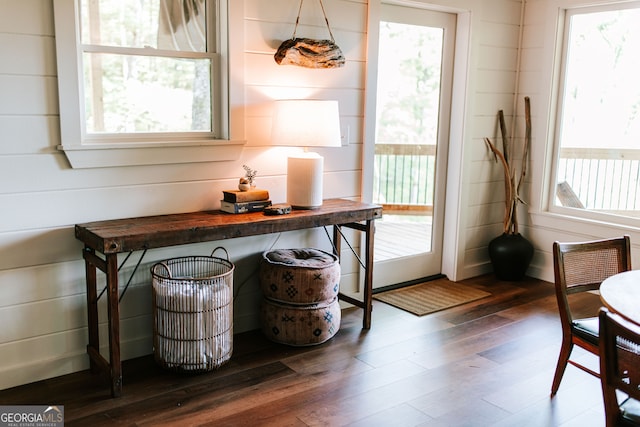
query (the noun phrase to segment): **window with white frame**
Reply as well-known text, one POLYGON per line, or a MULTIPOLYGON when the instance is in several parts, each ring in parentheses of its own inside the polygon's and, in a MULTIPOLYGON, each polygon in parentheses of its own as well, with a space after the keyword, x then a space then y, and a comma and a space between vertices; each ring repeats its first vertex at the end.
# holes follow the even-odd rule
POLYGON ((637 57, 640 50, 640 2, 627 2, 612 5, 567 9, 564 28, 563 64, 560 88, 556 135, 555 175, 551 210, 584 217, 609 220, 617 223, 636 224, 640 217, 640 79, 640 62, 637 57))
POLYGON ((203 147, 218 145, 229 138, 228 116, 226 6, 226 0, 54 0, 57 50, 62 148, 74 167, 110 166, 216 160, 226 160, 229 153, 203 155, 203 147))

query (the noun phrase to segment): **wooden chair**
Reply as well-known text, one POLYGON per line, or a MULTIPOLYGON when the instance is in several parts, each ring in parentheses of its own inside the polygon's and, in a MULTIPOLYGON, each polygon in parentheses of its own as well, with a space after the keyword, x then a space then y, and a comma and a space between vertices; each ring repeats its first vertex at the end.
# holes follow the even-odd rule
POLYGON ((601 382, 605 408, 606 426, 640 426, 640 327, 624 320, 617 315, 609 313, 606 308, 602 308, 599 315, 599 328, 600 364, 601 382), (618 392, 626 396, 621 403, 618 399, 618 392))
POLYGON ((599 373, 569 358, 575 344, 598 356, 598 322, 597 313, 593 313, 593 317, 574 319, 569 302, 569 295, 590 291, 598 290, 602 281, 615 274, 625 271, 631 270, 630 241, 629 235, 617 238, 582 242, 566 243, 554 242, 553 249, 555 289, 562 329, 562 343, 552 385, 551 396, 555 395, 558 389, 568 362, 569 363, 599 378, 599 373))

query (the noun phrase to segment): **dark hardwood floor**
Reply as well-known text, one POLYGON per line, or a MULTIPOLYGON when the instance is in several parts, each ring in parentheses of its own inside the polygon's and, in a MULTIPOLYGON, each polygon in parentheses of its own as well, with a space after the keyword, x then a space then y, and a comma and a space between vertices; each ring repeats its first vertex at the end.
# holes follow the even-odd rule
MULTIPOLYGON (((235 336, 234 353, 231 361, 215 372, 199 375, 181 375, 164 371, 156 365, 151 356, 124 362, 124 396, 112 400, 106 383, 86 371, 1 391, 0 404, 64 404, 66 426, 138 425, 223 426, 486 426, 604 426, 604 415, 599 380, 569 365, 557 396, 551 399, 549 394, 561 337, 552 284, 530 279, 517 283, 496 281, 491 275, 463 282, 492 293, 490 297, 427 316, 418 317, 375 301, 372 328, 368 331, 361 330, 361 310, 344 310, 341 329, 332 340, 320 346, 297 348, 270 343, 257 331, 235 336)), ((587 295, 574 302, 584 311, 597 309, 600 304, 598 295, 587 295)), ((574 354, 598 364, 595 357, 576 349, 574 354)))

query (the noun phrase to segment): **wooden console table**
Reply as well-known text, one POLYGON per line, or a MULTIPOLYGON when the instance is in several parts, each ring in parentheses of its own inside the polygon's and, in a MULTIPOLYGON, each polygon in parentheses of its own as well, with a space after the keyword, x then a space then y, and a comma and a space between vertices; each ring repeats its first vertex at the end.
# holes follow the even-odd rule
POLYGON ((291 214, 280 216, 266 216, 262 212, 242 214, 228 214, 218 211, 210 211, 99 221, 75 225, 75 237, 84 243, 83 256, 86 268, 87 303, 89 340, 87 351, 90 358, 91 371, 95 373, 106 373, 111 383, 111 393, 113 397, 120 396, 122 391, 122 375, 120 349, 119 295, 117 255, 121 253, 171 246, 282 232, 327 226, 333 226, 333 244, 335 253, 339 256, 341 248, 341 226, 365 232, 365 259, 363 265, 365 272, 363 301, 339 293, 340 299, 363 309, 363 328, 367 329, 371 326, 374 220, 382 216, 381 206, 340 199, 325 200, 323 206, 313 210, 294 210, 291 214), (109 338, 109 362, 99 353, 97 269, 105 272, 109 338))

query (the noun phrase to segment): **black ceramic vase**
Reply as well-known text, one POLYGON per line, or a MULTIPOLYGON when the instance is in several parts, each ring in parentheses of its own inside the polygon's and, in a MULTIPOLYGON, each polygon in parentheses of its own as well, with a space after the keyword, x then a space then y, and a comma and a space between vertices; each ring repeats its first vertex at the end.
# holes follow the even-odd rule
POLYGON ((490 257, 496 277, 501 280, 518 281, 524 278, 526 272, 532 259, 534 251, 533 245, 525 238, 520 234, 508 234, 504 233, 491 241, 488 248, 490 257))

